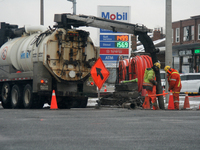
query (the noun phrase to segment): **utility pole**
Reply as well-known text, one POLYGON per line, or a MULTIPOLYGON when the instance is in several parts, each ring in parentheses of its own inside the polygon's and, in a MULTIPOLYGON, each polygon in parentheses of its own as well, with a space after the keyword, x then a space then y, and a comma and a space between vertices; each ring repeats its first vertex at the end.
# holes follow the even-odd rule
POLYGON ((76 0, 66 0, 72 2, 73 4, 73 15, 76 15, 76 0))
POLYGON ((40 0, 40 25, 44 25, 44 1, 42 0, 40 0))
MULTIPOLYGON (((166 0, 166 38, 165 47, 166 45, 165 54, 165 66, 167 65, 171 67, 172 67, 172 9, 171 0, 166 0)), ((167 77, 164 78, 166 78, 165 91, 168 91, 168 86, 169 88, 167 77)), ((169 100, 169 95, 166 95, 166 104, 169 100)))

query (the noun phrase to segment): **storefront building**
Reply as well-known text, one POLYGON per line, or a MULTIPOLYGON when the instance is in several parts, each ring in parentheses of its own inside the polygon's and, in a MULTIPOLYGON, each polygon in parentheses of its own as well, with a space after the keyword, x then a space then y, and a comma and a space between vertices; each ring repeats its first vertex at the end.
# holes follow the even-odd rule
POLYGON ((173 54, 172 52, 173 60, 173 68, 177 69, 180 73, 187 73, 200 72, 200 15, 198 16, 194 16, 189 19, 177 21, 172 23, 172 44, 173 54))

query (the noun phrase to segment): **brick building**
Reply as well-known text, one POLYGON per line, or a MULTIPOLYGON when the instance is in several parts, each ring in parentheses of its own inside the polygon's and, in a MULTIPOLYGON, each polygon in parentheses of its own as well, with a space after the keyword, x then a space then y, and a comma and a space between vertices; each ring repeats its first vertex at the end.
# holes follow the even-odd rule
MULTIPOLYGON (((196 16, 193 16, 188 19, 173 22, 172 25, 172 47, 173 65, 172 67, 176 69, 181 73, 198 72, 200 72, 200 15, 196 16)), ((158 59, 160 60, 162 69, 165 64, 165 36, 166 35, 162 34, 162 28, 161 30, 155 29, 153 33, 152 39, 154 43, 155 47, 159 48, 161 51, 158 55, 158 59)), ((132 42, 132 49, 134 54, 136 55, 140 54, 144 54, 144 50, 143 46, 142 49, 138 43, 139 42, 132 42), (138 49, 135 51, 133 50, 138 49)))
POLYGON ((198 16, 194 16, 188 19, 184 20, 177 21, 172 23, 172 48, 173 54, 172 52, 173 60, 173 67, 177 69, 180 73, 195 72, 200 72, 200 15, 198 16))

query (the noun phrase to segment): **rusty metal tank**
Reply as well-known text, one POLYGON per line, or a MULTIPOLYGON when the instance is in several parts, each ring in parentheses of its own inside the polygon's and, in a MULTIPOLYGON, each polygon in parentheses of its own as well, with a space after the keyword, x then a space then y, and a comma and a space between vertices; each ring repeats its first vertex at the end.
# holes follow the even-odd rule
MULTIPOLYGON (((54 32, 46 39, 45 39, 43 43, 44 47, 44 56, 43 63, 48 65, 48 66, 53 72, 56 76, 64 80, 73 81, 80 80, 84 78, 89 75, 90 71, 90 69, 93 65, 96 60, 97 54, 97 53, 93 44, 89 36, 89 33, 81 30, 69 30, 67 31, 63 29, 59 29, 54 32)), ((43 49, 42 46, 41 49, 43 49)))
POLYGON ((74 29, 66 30, 61 28, 54 30, 44 30, 44 28, 41 30, 30 28, 32 29, 26 30, 26 34, 21 37, 12 39, 5 43, 0 49, 1 56, 0 59, 0 66, 6 66, 11 65, 17 70, 22 72, 26 72, 33 71, 33 63, 42 62, 52 75, 58 80, 74 81, 78 81, 83 79, 89 76, 91 67, 97 59, 97 53, 92 41, 89 36, 88 32, 81 30, 72 30, 74 29))

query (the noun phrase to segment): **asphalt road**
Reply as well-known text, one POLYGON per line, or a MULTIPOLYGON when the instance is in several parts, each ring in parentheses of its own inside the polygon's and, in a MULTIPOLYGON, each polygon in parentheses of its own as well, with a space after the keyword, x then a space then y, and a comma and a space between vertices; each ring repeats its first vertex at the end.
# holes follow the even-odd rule
POLYGON ((35 109, 34 110, 16 109, 4 109, 0 106, 0 149, 4 150, 71 150, 127 150, 133 149, 148 150, 173 149, 180 150, 178 149, 199 150, 200 148, 200 111, 196 110, 183 110, 179 111, 171 110, 159 110, 155 111, 151 110, 139 110, 141 109, 130 110, 121 108, 103 107, 100 109, 96 109, 90 106, 90 107, 83 109, 77 109, 51 110, 47 108, 39 110, 35 109))

